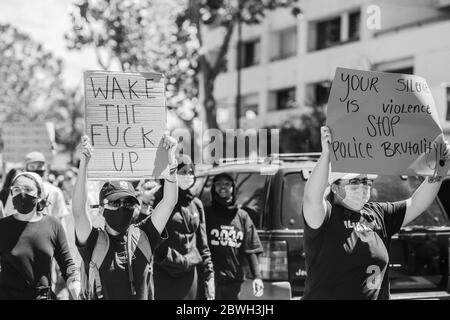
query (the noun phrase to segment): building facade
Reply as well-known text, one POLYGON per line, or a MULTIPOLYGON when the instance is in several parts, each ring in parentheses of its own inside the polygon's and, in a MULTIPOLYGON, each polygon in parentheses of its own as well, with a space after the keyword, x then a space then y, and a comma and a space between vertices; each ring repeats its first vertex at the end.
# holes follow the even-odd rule
MULTIPOLYGON (((415 74, 425 78, 432 92, 444 132, 450 132, 450 0, 301 0, 300 4, 302 13, 295 16, 290 9, 279 9, 269 12, 265 20, 259 25, 242 27, 241 74, 241 114, 240 127, 245 128, 255 128, 279 126, 303 112, 306 107, 326 104, 329 91, 336 67, 415 74)), ((216 81, 214 93, 218 103, 217 121, 223 129, 236 127, 235 115, 237 88, 237 32, 234 32, 229 49, 227 71, 219 75, 216 81)), ((204 37, 205 49, 213 53, 220 45, 220 28, 206 30, 204 37)))

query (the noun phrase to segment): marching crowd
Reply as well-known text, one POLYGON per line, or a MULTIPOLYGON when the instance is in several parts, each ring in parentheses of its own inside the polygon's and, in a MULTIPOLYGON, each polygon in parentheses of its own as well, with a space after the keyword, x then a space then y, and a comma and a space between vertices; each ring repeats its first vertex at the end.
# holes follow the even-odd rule
MULTIPOLYGON (((190 191, 195 182, 195 167, 186 156, 175 156, 176 140, 168 136, 163 137, 163 147, 168 151, 170 173, 165 179, 134 182, 115 180, 105 182, 94 197, 88 185, 87 172, 89 162, 94 151, 87 136, 83 136, 80 146, 80 165, 67 176, 66 186, 70 191, 70 197, 45 179, 46 161, 41 152, 32 152, 25 157, 25 171, 12 170, 5 176, 0 198, 0 299, 56 299, 58 282, 70 292, 71 299, 87 299, 184 300, 204 299, 237 300, 246 276, 244 264, 250 267, 254 296, 261 297, 264 291, 258 259, 263 250, 257 231, 248 213, 236 203, 236 187, 232 175, 220 174, 213 178, 211 192, 212 204, 207 207, 190 191), (97 215, 104 218, 104 227, 94 221, 97 215), (98 207, 97 214, 93 214, 92 207, 98 207)), ((307 279, 303 299, 389 299, 388 254, 391 236, 422 213, 433 201, 441 185, 440 177, 433 176, 426 179, 409 199, 391 203, 369 202, 371 186, 376 176, 356 173, 337 174, 329 171, 332 134, 328 127, 322 127, 322 153, 305 187, 302 211, 305 227, 304 245, 306 256, 307 279)), ((446 141, 446 151, 438 165, 448 168, 449 146, 446 141)))
POLYGON ((254 225, 246 211, 237 205, 233 177, 224 174, 215 177, 211 191, 212 205, 204 209, 202 202, 189 190, 195 183, 194 166, 187 156, 175 156, 176 139, 165 135, 162 142, 169 155, 169 176, 161 180, 124 181, 116 180, 105 182, 97 194, 93 195, 87 179, 88 164, 94 151, 87 136, 83 137, 80 146, 80 161, 78 169, 67 172, 62 178, 46 175, 47 163, 42 153, 37 151, 26 154, 24 170, 13 169, 5 175, 0 196, 0 299, 122 299, 146 300, 183 299, 238 299, 242 284, 245 279, 244 264, 248 263, 252 272, 254 296, 261 296, 264 290, 258 259, 262 246, 254 225), (219 231, 225 226, 230 231, 228 239, 222 238, 219 231), (103 226, 98 223, 98 216, 103 217, 103 226), (63 291, 68 291, 71 296, 64 296, 63 291))

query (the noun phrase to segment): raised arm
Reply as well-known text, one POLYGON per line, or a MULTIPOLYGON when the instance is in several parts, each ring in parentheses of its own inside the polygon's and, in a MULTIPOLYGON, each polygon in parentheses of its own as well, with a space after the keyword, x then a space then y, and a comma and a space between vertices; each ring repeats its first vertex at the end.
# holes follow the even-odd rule
MULTIPOLYGON (((402 226, 406 225, 412 221, 425 211, 431 204, 434 200, 439 190, 442 183, 441 178, 442 177, 438 177, 437 181, 427 178, 418 188, 414 193, 411 198, 406 200, 406 211, 404 219, 402 226)), ((448 171, 450 164, 449 158, 450 156, 450 148, 449 143, 445 141, 446 145, 446 149, 443 155, 443 162, 441 167, 438 171, 445 175, 448 171)))
POLYGON ((81 145, 80 166, 76 182, 74 188, 72 203, 72 209, 75 226, 75 234, 79 244, 84 246, 92 230, 92 223, 89 216, 87 206, 87 169, 88 163, 92 155, 93 149, 89 142, 89 138, 86 136, 82 137, 81 145))
POLYGON ((163 198, 158 204, 154 210, 150 218, 153 224, 157 231, 161 234, 164 229, 169 218, 178 200, 178 189, 176 167, 177 166, 175 158, 175 150, 177 146, 177 141, 173 138, 169 136, 164 136, 163 141, 163 147, 168 151, 170 168, 170 173, 169 178, 165 178, 164 189, 163 194, 164 194, 163 198))
POLYGON ((328 185, 329 169, 330 158, 329 149, 329 145, 331 142, 331 133, 329 128, 324 125, 321 129, 321 137, 322 153, 305 186, 303 198, 303 212, 305 220, 310 227, 316 229, 320 227, 325 220, 327 209, 326 203, 324 197, 326 189, 328 185))

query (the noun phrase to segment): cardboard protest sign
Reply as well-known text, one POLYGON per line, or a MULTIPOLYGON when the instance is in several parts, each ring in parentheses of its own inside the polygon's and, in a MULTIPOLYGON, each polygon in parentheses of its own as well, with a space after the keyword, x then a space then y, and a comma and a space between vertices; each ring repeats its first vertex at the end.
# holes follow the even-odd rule
POLYGON ((365 71, 341 68, 337 68, 330 94, 327 111, 327 125, 331 130, 333 140, 330 147, 330 152, 332 171, 397 175, 432 175, 437 166, 439 174, 446 174, 449 166, 444 166, 443 155, 445 148, 443 133, 439 123, 434 101, 426 81, 422 78, 414 75, 408 75, 365 71))
POLYGON ((15 122, 11 123, 6 123, 2 124, 2 139, 4 143, 3 156, 3 161, 16 163, 23 162, 26 154, 32 151, 39 151, 43 153, 47 162, 52 162, 54 154, 55 132, 53 123, 42 123, 20 122, 15 122))
POLYGON ((162 148, 162 138, 166 128, 166 112, 164 78, 162 74, 152 73, 130 73, 95 71, 88 71, 84 73, 86 120, 86 131, 94 148, 94 153, 88 167, 88 178, 92 180, 133 180, 154 177, 165 177, 168 173, 168 152, 162 148))

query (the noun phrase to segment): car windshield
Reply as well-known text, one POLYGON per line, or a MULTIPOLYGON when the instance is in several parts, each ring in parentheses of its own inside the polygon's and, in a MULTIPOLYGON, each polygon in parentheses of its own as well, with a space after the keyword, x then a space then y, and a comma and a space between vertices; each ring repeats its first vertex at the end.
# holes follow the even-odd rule
MULTIPOLYGON (((404 200, 410 197, 422 182, 424 179, 421 177, 379 176, 374 182, 371 192, 371 197, 370 201, 384 202, 387 201, 397 201, 404 200)), ((450 222, 443 209, 439 201, 435 199, 428 209, 418 217, 407 225, 407 227, 443 227, 450 226, 450 222)))

